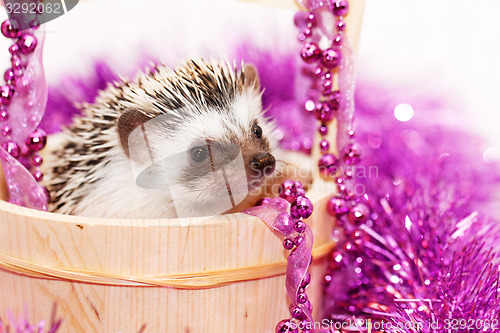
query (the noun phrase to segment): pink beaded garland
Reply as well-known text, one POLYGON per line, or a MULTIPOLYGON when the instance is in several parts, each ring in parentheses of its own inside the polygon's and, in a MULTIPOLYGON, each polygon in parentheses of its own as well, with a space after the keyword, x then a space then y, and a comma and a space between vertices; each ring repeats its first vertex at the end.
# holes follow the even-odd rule
MULTIPOLYGON (((38 44, 37 38, 32 34, 30 30, 20 31, 13 25, 11 20, 5 20, 1 25, 1 29, 2 33, 5 37, 13 39, 13 44, 8 48, 11 55, 11 67, 4 72, 4 79, 7 84, 0 86, 0 123, 1 133, 5 141, 1 145, 12 157, 17 158, 23 157, 23 165, 30 169, 34 179, 38 182, 43 179, 43 174, 39 167, 42 163, 43 159, 35 152, 41 149, 45 146, 47 138, 45 132, 40 129, 35 130, 26 140, 21 147, 15 142, 9 139, 11 135, 16 129, 6 123, 9 119, 9 115, 8 108, 11 103, 11 99, 15 96, 15 86, 17 81, 20 80, 22 85, 29 83, 30 79, 23 76, 25 69, 29 62, 30 56, 35 50, 38 44)), ((36 19, 29 25, 34 29, 38 28, 40 24, 36 19)))
MULTIPOLYGON (((306 196, 301 183, 297 181, 287 180, 280 186, 280 197, 291 203, 290 209, 290 213, 281 213, 276 216, 273 224, 273 228, 286 236, 282 244, 285 249, 291 251, 291 253, 287 260, 291 260, 292 255, 305 250, 304 246, 306 241, 307 233, 306 234, 307 225, 301 220, 310 216, 313 208, 312 203, 306 196), (286 219, 285 215, 289 216, 286 219), (293 225, 291 230, 289 228, 293 225)), ((312 307, 305 292, 305 288, 310 284, 310 274, 306 270, 302 279, 292 282, 288 282, 289 278, 287 276, 287 289, 292 286, 292 290, 296 290, 293 295, 288 291, 292 302, 289 309, 292 319, 285 319, 279 322, 276 327, 276 332, 299 332, 297 325, 297 321, 310 320, 310 314, 312 307), (309 314, 305 313, 309 310, 309 314)), ((276 206, 277 204, 283 209, 282 205, 283 201, 279 203, 271 199, 267 204, 276 206)), ((287 275, 295 273, 287 271, 287 275)))

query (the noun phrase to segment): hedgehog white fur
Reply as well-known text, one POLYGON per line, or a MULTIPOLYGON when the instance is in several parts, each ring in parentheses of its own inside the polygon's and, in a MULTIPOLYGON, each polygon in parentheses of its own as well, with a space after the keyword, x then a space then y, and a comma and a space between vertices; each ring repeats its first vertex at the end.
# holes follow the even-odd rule
POLYGON ((44 182, 51 196, 49 211, 92 217, 141 218, 171 218, 188 215, 203 215, 204 208, 211 207, 217 210, 221 200, 216 193, 231 193, 228 183, 241 185, 241 169, 231 168, 224 171, 225 182, 220 182, 221 173, 215 172, 238 156, 243 162, 247 178, 244 182, 250 192, 260 185, 264 179, 274 174, 273 139, 273 127, 263 114, 259 79, 254 67, 247 64, 238 69, 229 63, 207 62, 203 60, 192 60, 172 70, 162 65, 154 67, 147 73, 140 74, 133 82, 124 81, 111 85, 99 94, 95 103, 83 105, 82 116, 75 119, 73 124, 61 134, 62 145, 46 154, 44 166, 45 173, 44 182), (168 187, 147 188, 138 185, 137 171, 146 170, 153 160, 162 163, 164 173, 173 172, 169 177, 178 180, 175 197, 168 187), (148 148, 146 156, 133 147, 132 133, 139 128, 145 129, 144 124, 150 124, 147 139, 148 148), (223 156, 214 162, 211 156, 223 156), (207 146, 211 154, 208 159, 206 151, 207 146), (251 177, 254 184, 248 182, 251 177))

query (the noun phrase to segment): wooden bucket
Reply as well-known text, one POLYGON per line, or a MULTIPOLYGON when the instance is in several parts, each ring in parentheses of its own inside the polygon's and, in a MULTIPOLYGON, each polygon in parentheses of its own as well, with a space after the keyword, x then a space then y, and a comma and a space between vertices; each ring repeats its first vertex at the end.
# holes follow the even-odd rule
MULTIPOLYGON (((32 324, 41 320, 49 321, 56 306, 56 318, 63 319, 59 332, 112 333, 157 332, 274 332, 276 324, 282 319, 289 318, 285 281, 287 251, 283 249, 281 240, 258 218, 239 213, 219 216, 186 219, 156 220, 86 218, 38 211, 17 206, 6 202, 7 193, 5 187, 0 192, 0 287, 0 318, 8 318, 8 311, 17 316, 23 314, 32 324)), ((310 271, 312 279, 308 292, 317 319, 322 307, 322 281, 324 274, 326 256, 334 245, 330 238, 334 220, 326 213, 326 202, 333 191, 316 175, 314 184, 308 194, 314 205, 314 213, 307 221, 314 233, 313 261, 310 271)), ((352 43, 357 44, 364 0, 351 0, 351 14, 346 19, 352 43)), ((293 1, 273 0, 272 4, 291 6, 293 1)), ((331 131, 330 143, 334 142, 335 131, 331 131)), ((318 156, 317 152, 313 154, 314 161, 318 156)))
MULTIPOLYGON (((0 201, 0 313, 4 319, 7 310, 19 315, 27 309, 27 317, 33 322, 51 318, 53 305, 57 305, 57 316, 63 319, 61 332, 139 332, 145 324, 146 332, 273 332, 277 322, 289 316, 285 284, 286 254, 277 236, 258 219, 241 213, 203 218, 166 220, 109 219, 87 218, 36 211, 0 201), (215 282, 214 275, 220 285, 210 285, 215 282)), ((307 220, 314 232, 314 259, 311 270, 312 280, 308 293, 315 308, 321 308, 321 284, 325 256, 332 247, 329 237, 333 219, 326 216, 326 200, 310 194, 315 204, 315 213, 307 220)))

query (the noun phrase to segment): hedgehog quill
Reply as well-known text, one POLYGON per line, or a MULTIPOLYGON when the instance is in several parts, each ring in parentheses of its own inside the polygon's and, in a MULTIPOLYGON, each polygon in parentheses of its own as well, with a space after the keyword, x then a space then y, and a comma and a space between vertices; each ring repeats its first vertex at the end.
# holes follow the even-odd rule
POLYGON ((260 189, 266 181, 276 176, 277 161, 273 154, 276 147, 273 135, 273 127, 262 110, 260 81, 256 69, 250 64, 245 64, 239 69, 229 63, 209 62, 202 60, 192 60, 172 70, 160 64, 140 75, 133 81, 123 81, 110 86, 99 94, 94 103, 82 105, 82 116, 75 119, 73 124, 59 134, 57 149, 53 148, 45 154, 45 184, 50 194, 49 211, 92 217, 141 218, 167 218, 211 215, 241 210, 255 202, 260 189))

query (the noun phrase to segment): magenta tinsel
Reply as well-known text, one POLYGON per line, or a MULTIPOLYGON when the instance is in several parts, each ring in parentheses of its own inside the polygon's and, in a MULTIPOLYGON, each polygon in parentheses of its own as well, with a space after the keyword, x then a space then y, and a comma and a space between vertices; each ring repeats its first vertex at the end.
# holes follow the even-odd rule
MULTIPOLYGON (((10 324, 8 325, 3 323, 0 318, 0 333, 54 333, 58 332, 61 324, 61 320, 55 320, 55 318, 52 318, 49 324, 47 329, 45 329, 47 325, 45 321, 43 320, 36 324, 31 324, 25 317, 21 316, 16 320, 12 313, 8 313, 9 319, 10 324)), ((55 312, 55 306, 54 309, 55 312)))
MULTIPOLYGON (((332 254, 325 291, 325 318, 341 321, 353 316, 372 319, 372 323, 385 323, 385 332, 447 332, 449 327, 455 332, 482 332, 487 322, 499 326, 500 306, 498 252, 499 227, 495 220, 478 212, 490 200, 495 188, 500 182, 499 166, 485 163, 482 159, 481 140, 466 133, 440 125, 430 126, 426 120, 436 110, 426 110, 426 99, 418 101, 414 96, 417 113, 411 121, 404 123, 395 119, 393 110, 398 101, 391 100, 383 90, 372 87, 364 90, 362 85, 358 90, 356 115, 357 140, 364 148, 363 162, 356 170, 358 184, 356 189, 364 194, 360 201, 371 208, 371 219, 362 227, 351 225, 344 216, 338 221, 351 237, 341 237, 336 251, 332 254)), ((491 210, 484 213, 492 214, 499 213, 491 210)))

